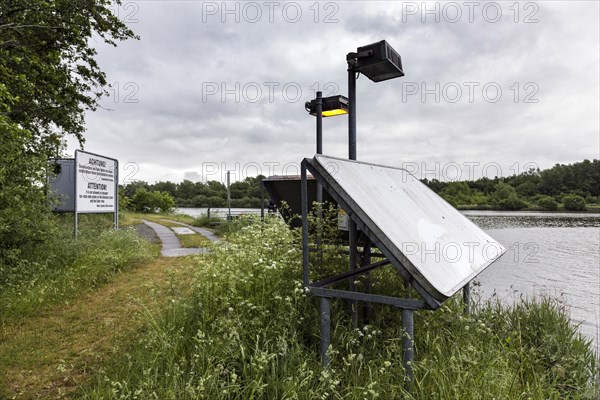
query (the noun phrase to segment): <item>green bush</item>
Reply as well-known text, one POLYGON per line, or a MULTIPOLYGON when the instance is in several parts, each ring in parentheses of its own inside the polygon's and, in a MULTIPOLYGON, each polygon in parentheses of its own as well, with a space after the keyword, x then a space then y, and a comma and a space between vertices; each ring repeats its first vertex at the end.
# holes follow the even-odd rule
POLYGON ((496 204, 497 207, 502 210, 520 210, 528 207, 527 203, 516 196, 512 196, 507 199, 503 199, 498 201, 496 204))
POLYGON ((599 201, 599 197, 593 196, 589 195, 591 196, 586 196, 585 201, 586 199, 586 204, 597 204, 599 201))
POLYGON ((563 201, 565 210, 576 211, 582 211, 586 210, 586 202, 584 198, 578 195, 574 194, 571 194, 564 196, 563 201))
POLYGON ((540 198, 539 198, 536 203, 541 209, 548 211, 556 211, 558 208, 558 203, 552 197, 548 196, 544 196, 540 198))
POLYGON ((158 213, 156 212, 167 213, 172 212, 175 204, 174 198, 168 192, 150 191, 144 188, 142 188, 137 190, 133 197, 129 202, 130 209, 135 212, 146 213, 158 213))
POLYGON ((516 190, 511 186, 503 182, 499 182, 496 186, 496 190, 494 192, 491 197, 491 203, 497 208, 504 210, 518 210, 528 207, 527 203, 520 199, 517 194, 516 190))
POLYGON ((224 220, 220 218, 216 217, 209 217, 208 215, 204 214, 199 217, 195 218, 191 224, 191 225, 199 227, 215 228, 225 221, 224 220))

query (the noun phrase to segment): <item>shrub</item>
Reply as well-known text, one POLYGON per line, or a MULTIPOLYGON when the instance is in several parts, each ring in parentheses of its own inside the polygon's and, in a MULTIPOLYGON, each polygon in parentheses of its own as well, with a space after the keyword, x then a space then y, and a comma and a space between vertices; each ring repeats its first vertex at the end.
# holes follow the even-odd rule
POLYGON ((548 196, 545 196, 538 199, 536 204, 542 209, 544 210, 551 211, 556 211, 558 208, 558 203, 552 197, 548 196))
POLYGON ((156 213, 158 212, 167 213, 172 211, 175 204, 174 198, 168 192, 150 191, 144 188, 142 188, 137 190, 130 202, 130 207, 132 211, 146 213, 156 213))
POLYGON ((224 220, 218 217, 211 216, 210 218, 207 214, 203 214, 192 221, 191 225, 199 227, 203 227, 212 228, 216 227, 222 223, 224 222, 224 220))
POLYGON ((518 210, 528 207, 527 203, 520 199, 517 194, 515 189, 511 186, 503 182, 499 182, 496 186, 496 190, 494 192, 491 197, 491 203, 496 207, 500 209, 507 210, 518 210))
POLYGON ((574 194, 571 194, 564 196, 563 200, 564 204, 564 209, 572 211, 582 211, 586 210, 586 203, 584 198, 578 195, 574 194))

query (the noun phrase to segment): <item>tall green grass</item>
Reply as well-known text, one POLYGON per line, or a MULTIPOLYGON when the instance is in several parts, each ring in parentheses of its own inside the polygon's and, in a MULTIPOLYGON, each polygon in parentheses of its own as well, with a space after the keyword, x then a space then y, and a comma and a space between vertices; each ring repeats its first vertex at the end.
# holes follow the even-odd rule
MULTIPOLYGON (((481 303, 471 315, 464 315, 459 299, 452 299, 436 311, 416 312, 414 379, 410 388, 405 385, 402 356, 400 311, 391 307, 374 306, 372 323, 354 328, 345 301, 334 301, 332 305, 333 331, 331 368, 322 370, 319 359, 318 300, 305 293, 301 283, 301 254, 298 235, 276 219, 269 218, 263 223, 251 218, 208 256, 199 260, 193 296, 183 296, 174 287, 169 305, 162 315, 147 314, 149 328, 145 336, 121 358, 113 361, 80 393, 82 397, 96 399, 447 399, 597 399, 598 393, 596 358, 588 341, 580 337, 568 319, 567 311, 562 304, 549 298, 519 302, 509 308, 495 302, 481 303)), ((403 291, 401 283, 390 269, 371 274, 375 291, 392 295, 403 291)), ((327 242, 323 259, 332 264, 343 261, 334 242, 327 242)))
POLYGON ((0 318, 21 317, 35 312, 46 307, 69 299, 77 294, 106 282, 116 272, 121 271, 150 258, 156 253, 148 242, 137 235, 132 229, 112 230, 112 216, 102 215, 81 215, 79 239, 74 241, 73 234, 72 216, 58 216, 56 229, 44 240, 33 246, 21 249, 19 255, 9 262, 0 263, 0 318))

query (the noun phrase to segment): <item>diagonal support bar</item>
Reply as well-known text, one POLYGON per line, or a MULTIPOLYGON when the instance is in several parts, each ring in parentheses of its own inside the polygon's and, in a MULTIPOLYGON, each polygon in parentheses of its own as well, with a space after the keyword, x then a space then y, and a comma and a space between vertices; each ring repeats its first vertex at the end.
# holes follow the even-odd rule
POLYGON ((384 260, 350 271, 348 271, 339 275, 332 277, 326 278, 312 284, 311 286, 316 287, 323 287, 343 281, 354 276, 364 274, 372 270, 379 268, 388 264, 390 264, 390 260, 384 260))
POLYGON ((420 300, 410 299, 402 299, 394 297, 372 294, 332 289, 319 287, 309 286, 310 293, 318 297, 337 298, 358 301, 370 302, 389 305, 405 309, 415 310, 420 309, 430 309, 426 302, 420 300))

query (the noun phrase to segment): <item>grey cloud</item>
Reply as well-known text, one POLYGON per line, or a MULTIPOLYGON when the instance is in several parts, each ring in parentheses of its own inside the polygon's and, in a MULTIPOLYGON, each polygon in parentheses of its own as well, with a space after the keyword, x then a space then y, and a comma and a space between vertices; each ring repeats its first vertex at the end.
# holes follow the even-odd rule
MULTIPOLYGON (((110 82, 118 83, 120 99, 105 98, 103 104, 114 111, 100 111, 88 115, 88 149, 144 165, 140 176, 148 180, 163 179, 182 180, 185 173, 201 172, 203 162, 277 162, 283 165, 314 154, 314 119, 305 112, 303 105, 318 90, 347 94, 345 54, 360 45, 385 38, 401 53, 406 77, 376 84, 363 77, 358 80, 358 157, 395 163, 404 160, 491 160, 507 164, 532 158, 547 167, 557 162, 572 162, 598 156, 598 6, 590 3, 562 4, 539 3, 539 24, 516 24, 508 20, 497 23, 402 23, 401 6, 385 2, 340 2, 335 24, 314 23, 310 3, 301 3, 304 18, 292 25, 277 17, 273 24, 264 19, 256 23, 221 23, 218 17, 202 22, 202 2, 139 2, 138 23, 130 25, 142 38, 114 48, 99 48, 100 65, 106 70, 110 82), (473 103, 462 100, 454 104, 443 98, 437 104, 429 94, 423 103, 419 94, 403 100, 403 91, 410 82, 430 88, 456 81, 466 91, 463 82, 496 83, 502 87, 502 99, 495 104, 484 100, 479 93, 473 103), (537 103, 523 103, 527 82, 538 84, 537 103), (125 83, 137 84, 136 103, 124 103, 125 83), (510 86, 517 82, 520 100, 515 103, 510 86), (236 92, 238 101, 232 93, 221 98, 223 88, 236 92), (218 93, 206 94, 211 85, 217 85, 218 93), (290 91, 287 99, 281 89, 287 84, 290 91), (293 98, 295 88, 301 88, 301 97, 293 98), (257 98, 255 88, 263 90, 257 98)), ((347 116, 325 120, 325 150, 333 155, 346 156, 347 116)))

